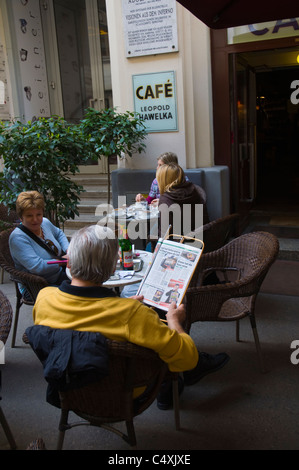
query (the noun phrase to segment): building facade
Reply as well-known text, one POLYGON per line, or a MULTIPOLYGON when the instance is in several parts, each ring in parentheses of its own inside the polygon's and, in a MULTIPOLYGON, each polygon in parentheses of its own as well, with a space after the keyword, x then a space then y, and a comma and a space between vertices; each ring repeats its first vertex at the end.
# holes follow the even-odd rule
MULTIPOLYGON (((36 117, 57 114, 70 121, 82 118, 83 109, 89 106, 99 108, 113 106, 121 112, 135 109, 135 93, 133 77, 141 79, 147 87, 146 81, 169 80, 168 76, 163 77, 163 73, 171 72, 173 79, 172 111, 177 125, 169 130, 163 111, 163 105, 158 104, 159 120, 153 132, 149 130, 146 153, 125 163, 133 168, 155 168, 157 155, 165 151, 176 151, 183 167, 193 168, 213 165, 213 140, 211 86, 210 30, 174 0, 156 1, 143 0, 139 2, 116 0, 1 0, 2 33, 1 38, 3 53, 7 55, 6 64, 9 100, 9 115, 28 121, 36 117), (142 22, 142 28, 149 31, 158 27, 160 32, 170 26, 172 39, 176 38, 176 49, 160 53, 158 46, 154 53, 135 53, 128 55, 126 49, 127 43, 132 37, 126 28, 141 29, 137 21, 131 26, 129 19, 145 13, 159 15, 159 21, 155 22, 147 15, 148 23, 142 22)), ((143 108, 152 109, 153 105, 144 104, 143 108)), ((155 98, 144 102, 162 102, 155 98)), ((148 44, 143 37, 136 40, 148 44)), ((155 34, 154 43, 161 40, 155 34)), ((144 117, 151 119, 151 115, 144 117)))
MULTIPOLYGON (((217 196, 226 200, 224 212, 229 210, 247 213, 257 202, 278 196, 277 185, 284 183, 286 204, 297 201, 299 172, 296 155, 296 141, 298 134, 296 82, 299 78, 297 56, 299 22, 296 18, 226 30, 212 31, 175 0, 0 0, 0 119, 18 119, 28 121, 43 116, 58 115, 73 123, 82 118, 87 107, 98 109, 112 106, 121 112, 136 110, 141 114, 148 128, 145 153, 119 162, 119 168, 146 170, 155 168, 157 156, 164 151, 172 151, 178 154, 181 167, 188 169, 202 169, 206 172, 227 167, 229 177, 217 196)), ((80 167, 82 173, 101 173, 106 171, 104 160, 99 160, 98 165, 80 167)), ((212 189, 208 197, 213 198, 212 189)))

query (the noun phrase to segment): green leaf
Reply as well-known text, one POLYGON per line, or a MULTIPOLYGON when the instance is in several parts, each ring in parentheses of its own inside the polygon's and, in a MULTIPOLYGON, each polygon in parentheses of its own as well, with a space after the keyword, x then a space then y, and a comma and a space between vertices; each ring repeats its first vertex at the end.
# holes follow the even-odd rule
POLYGON ((60 117, 41 118, 34 122, 30 121, 26 123, 18 121, 0 123, 0 153, 3 158, 4 170, 0 177, 0 201, 4 202, 7 206, 14 209, 16 200, 19 193, 24 190, 37 190, 44 195, 47 215, 54 223, 61 222, 78 215, 78 204, 83 187, 73 182, 69 176, 79 173, 79 166, 89 159, 96 160, 103 156, 120 155, 124 152, 131 156, 135 153, 141 153, 146 147, 144 141, 147 135, 145 126, 136 113, 131 112, 119 113, 113 108, 109 108, 98 111, 88 107, 83 118, 78 124, 70 124, 60 117))

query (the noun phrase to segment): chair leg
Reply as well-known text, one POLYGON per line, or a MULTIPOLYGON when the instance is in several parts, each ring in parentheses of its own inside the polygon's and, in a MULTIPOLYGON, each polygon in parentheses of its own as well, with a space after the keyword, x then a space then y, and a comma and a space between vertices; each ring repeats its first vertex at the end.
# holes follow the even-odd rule
POLYGON ((17 299, 16 309, 15 312, 13 329, 12 334, 11 347, 13 348, 15 347, 15 343, 17 330, 19 316, 20 306, 20 301, 21 300, 17 299))
POLYGON ((16 443, 13 436, 6 419, 1 407, 0 405, 0 422, 4 430, 6 436, 10 445, 11 449, 14 450, 17 448, 16 443))
POLYGON ((240 340, 240 324, 238 319, 236 322, 236 341, 239 342, 240 340))
POLYGON ((137 442, 136 437, 133 420, 129 420, 127 421, 126 422, 126 426, 127 430, 128 440, 127 440, 131 447, 136 447, 137 442))
POLYGON ((1 284, 5 283, 4 282, 4 268, 1 268, 1 284))
POLYGON ((179 399, 178 379, 178 374, 174 374, 172 378, 173 399, 173 403, 175 420, 175 426, 176 430, 179 430, 180 428, 180 418, 179 399))
POLYGON ((59 425, 59 433, 56 450, 62 450, 64 441, 65 433, 66 428, 67 430, 68 417, 69 411, 67 410, 61 410, 61 413, 59 425))
POLYGON ((266 372, 264 365, 263 356, 261 350, 258 333, 257 331, 255 317, 253 314, 249 315, 249 316, 252 329, 256 347, 257 352, 260 366, 261 372, 264 373, 266 372))
POLYGON ((62 450, 64 441, 65 431, 59 431, 59 433, 57 445, 56 450, 62 450))

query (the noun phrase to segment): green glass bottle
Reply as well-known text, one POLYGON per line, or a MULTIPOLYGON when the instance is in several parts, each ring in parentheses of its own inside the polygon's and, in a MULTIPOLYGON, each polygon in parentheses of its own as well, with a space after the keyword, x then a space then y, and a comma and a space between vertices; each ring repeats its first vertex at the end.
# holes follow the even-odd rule
POLYGON ((122 230, 121 238, 119 238, 119 243, 121 254, 122 264, 122 268, 125 270, 133 270, 133 258, 132 245, 127 233, 127 231, 122 230))

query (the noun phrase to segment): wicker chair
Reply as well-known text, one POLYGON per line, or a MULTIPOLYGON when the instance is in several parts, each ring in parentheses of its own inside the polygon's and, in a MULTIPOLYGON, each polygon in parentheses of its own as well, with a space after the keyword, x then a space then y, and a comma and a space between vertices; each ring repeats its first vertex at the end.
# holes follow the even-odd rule
POLYGON ((273 235, 267 232, 253 232, 236 238, 218 250, 202 255, 186 295, 186 321, 185 328, 188 333, 193 323, 200 321, 237 321, 236 338, 239 342, 239 319, 249 316, 262 372, 265 372, 254 314, 256 298, 266 274, 278 255, 279 249, 278 239, 273 235), (205 285, 205 278, 215 271, 219 279, 219 283, 214 285, 205 285))
MULTIPOLYGON (((13 227, 15 225, 9 222, 3 221, 0 217, 0 232, 6 230, 7 230, 13 227)), ((5 283, 4 282, 4 274, 5 270, 1 267, 1 272, 0 276, 1 280, 1 284, 5 283)), ((1 207, 1 203, 0 205, 1 207)))
POLYGON ((204 225, 208 223, 209 223, 209 217, 207 209, 207 204, 206 206, 207 199, 205 190, 201 187, 200 186, 196 186, 198 191, 200 194, 202 200, 203 208, 203 223, 204 225))
MULTIPOLYGON (((239 214, 234 213, 215 220, 206 224, 199 228, 189 233, 188 236, 192 238, 198 238, 204 242, 204 253, 208 253, 216 250, 224 246, 236 235, 237 231, 237 225, 239 218, 239 214)), ((191 245, 196 246, 196 241, 191 245)))
POLYGON ((0 220, 8 223, 15 224, 17 223, 19 219, 16 212, 14 210, 10 210, 2 203, 0 203, 0 220))
POLYGON ((11 347, 15 347, 15 342, 20 309, 23 304, 30 305, 34 305, 35 300, 40 290, 48 285, 47 281, 43 278, 39 276, 21 271, 17 270, 14 265, 14 263, 9 250, 9 236, 15 228, 11 228, 0 233, 0 266, 10 275, 10 279, 15 283, 16 295, 16 308, 15 312, 13 330, 11 343, 11 347), (31 298, 30 300, 26 299, 21 293, 18 286, 19 283, 25 286, 31 298))
MULTIPOLYGON (((2 203, 0 203, 0 231, 7 229, 13 226, 16 226, 18 222, 18 217, 16 212, 12 210, 8 211, 10 210, 2 203)), ((1 268, 1 284, 3 284, 4 280, 4 270, 5 269, 1 268)))
MULTIPOLYGON (((13 313, 11 305, 8 299, 2 291, 0 291, 0 341, 5 344, 11 328, 12 318, 13 313)), ((0 405, 0 423, 4 430, 6 436, 10 445, 11 449, 16 449, 16 444, 13 436, 4 414, 2 409, 0 405)), ((0 368, 0 401, 1 399, 1 370, 0 368)))
POLYGON ((154 401, 167 371, 167 365, 151 350, 137 346, 131 343, 120 343, 115 341, 107 340, 108 344, 109 364, 109 375, 98 382, 73 390, 59 393, 61 404, 61 415, 59 427, 59 436, 57 449, 62 450, 65 431, 79 424, 87 424, 100 427, 113 432, 121 437, 133 447, 137 446, 133 418, 147 409, 154 401), (147 386, 146 392, 138 399, 133 400, 133 388, 147 386), (67 422, 70 410, 80 417, 85 421, 71 423, 67 422), (115 427, 115 423, 126 422, 126 434, 115 427))

